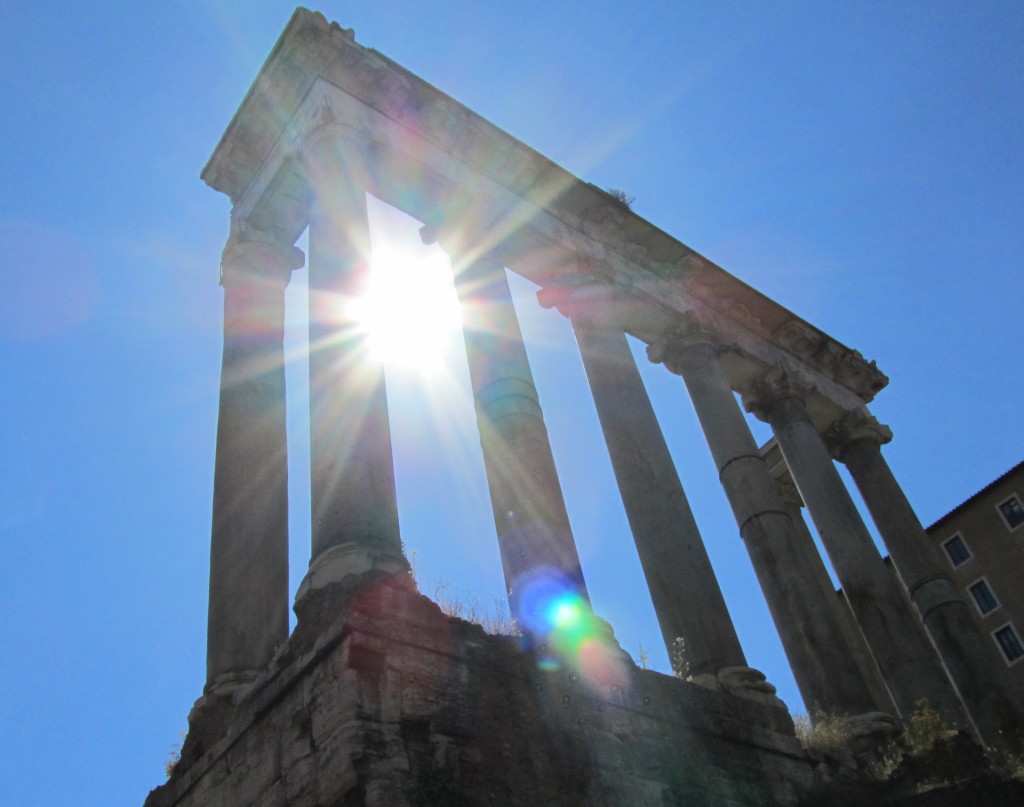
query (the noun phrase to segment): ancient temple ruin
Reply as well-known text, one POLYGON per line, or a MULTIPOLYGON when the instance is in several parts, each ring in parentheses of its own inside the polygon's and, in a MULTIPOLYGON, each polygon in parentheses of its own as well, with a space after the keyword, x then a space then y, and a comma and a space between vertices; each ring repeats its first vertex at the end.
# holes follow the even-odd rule
POLYGON ((825 710, 898 719, 924 697, 949 721, 992 743, 1021 717, 995 650, 978 631, 879 450, 892 436, 865 407, 889 379, 873 364, 633 213, 622 200, 570 174, 318 14, 299 8, 289 22, 201 176, 234 205, 220 276, 225 301, 223 366, 216 454, 206 688, 195 708, 179 768, 147 805, 677 804, 794 804, 813 790, 822 765, 797 743, 785 708, 743 652, 625 335, 645 341, 649 358, 680 378, 693 406, 804 700, 825 710), (338 314, 333 297, 358 295, 368 280, 367 192, 422 221, 424 241, 439 243, 452 259, 496 531, 510 603, 526 634, 519 639, 489 636, 475 626, 446 617, 412 585, 399 533, 386 392, 381 367, 369 359, 360 331, 338 314), (666 644, 685 639, 691 680, 636 669, 592 611, 505 273, 516 272, 539 286, 538 302, 571 320, 632 533, 666 644), (312 513, 310 566, 294 603, 299 625, 289 637, 287 490, 283 332, 284 291, 292 272, 308 263, 312 513), (883 561, 834 463, 848 467, 887 547, 896 573, 883 561), (806 506, 841 583, 844 597, 837 600, 800 509, 806 506), (757 446, 734 393, 775 432, 770 445, 757 446), (308 258, 293 244, 309 228, 308 258))

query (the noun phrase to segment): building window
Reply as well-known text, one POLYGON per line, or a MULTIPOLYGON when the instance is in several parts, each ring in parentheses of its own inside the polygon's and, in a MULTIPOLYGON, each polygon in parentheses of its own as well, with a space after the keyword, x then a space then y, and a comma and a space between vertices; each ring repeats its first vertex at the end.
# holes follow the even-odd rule
POLYGON ((1008 624, 993 632, 993 635, 1008 663, 1012 663, 1024 657, 1024 648, 1019 637, 1011 624, 1008 624))
POLYGON ((997 505, 998 509, 1009 529, 1012 530, 1024 523, 1024 508, 1018 496, 1014 495, 997 505))
POLYGON ((967 587, 970 592, 981 615, 986 615, 999 608, 999 603, 987 581, 983 578, 967 587))
POLYGON ((962 536, 957 534, 944 542, 943 547, 953 566, 957 567, 969 560, 972 556, 962 536))

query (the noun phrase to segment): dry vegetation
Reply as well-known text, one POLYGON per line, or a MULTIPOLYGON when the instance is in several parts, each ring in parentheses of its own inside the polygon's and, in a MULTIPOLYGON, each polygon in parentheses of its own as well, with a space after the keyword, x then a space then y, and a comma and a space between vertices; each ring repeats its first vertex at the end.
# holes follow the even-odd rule
MULTIPOLYGON (((1024 754, 1011 755, 989 748, 982 748, 965 732, 958 731, 944 722, 939 714, 926 700, 921 700, 906 723, 902 734, 870 752, 860 755, 864 771, 877 782, 912 781, 914 792, 924 792, 939 785, 981 777, 991 777, 1024 781, 1024 754)), ((818 712, 813 715, 794 715, 796 735, 807 748, 836 757, 854 754, 854 741, 846 715, 818 712)))
POLYGON ((503 598, 492 597, 490 607, 482 603, 480 597, 462 592, 454 596, 450 592, 451 584, 443 581, 435 584, 432 598, 446 615, 464 620, 479 625, 489 634, 513 636, 520 635, 521 630, 516 620, 509 613, 507 603, 503 598))

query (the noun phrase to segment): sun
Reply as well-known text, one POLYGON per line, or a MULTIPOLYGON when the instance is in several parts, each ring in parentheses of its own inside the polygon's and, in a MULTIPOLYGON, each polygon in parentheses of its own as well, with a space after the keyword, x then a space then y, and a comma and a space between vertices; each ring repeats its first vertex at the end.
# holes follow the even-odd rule
POLYGON ((390 245, 381 245, 373 250, 371 277, 366 295, 350 303, 350 315, 362 323, 369 333, 369 347, 375 358, 388 365, 416 371, 425 375, 433 375, 441 368, 461 326, 460 310, 452 278, 450 261, 442 250, 404 250, 390 245))

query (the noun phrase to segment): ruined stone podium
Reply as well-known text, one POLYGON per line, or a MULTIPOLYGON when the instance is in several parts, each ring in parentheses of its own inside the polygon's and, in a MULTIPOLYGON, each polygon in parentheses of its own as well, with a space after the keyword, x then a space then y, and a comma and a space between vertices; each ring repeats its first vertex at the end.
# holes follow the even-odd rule
POLYGON ((454 805, 795 804, 815 790, 823 763, 800 746, 785 707, 744 655, 626 338, 646 342, 649 358, 683 379, 803 698, 810 707, 847 714, 884 713, 899 719, 924 697, 950 722, 990 741, 1022 714, 1004 686, 997 652, 979 635, 879 450, 892 436, 865 408, 888 381, 876 366, 639 217, 620 198, 578 179, 319 15, 299 8, 289 22, 201 175, 233 204, 220 277, 225 299, 223 368, 217 438, 210 576, 207 685, 190 718, 189 735, 170 781, 151 793, 146 805, 454 805), (387 399, 382 370, 337 301, 358 298, 368 281, 367 192, 422 221, 423 240, 438 243, 452 257, 486 473, 510 604, 524 635, 501 638, 447 615, 414 589, 399 534, 387 399), (593 613, 505 274, 516 272, 539 286, 538 303, 559 310, 572 324, 630 526, 666 645, 686 642, 687 680, 638 669, 617 646, 611 627, 593 613), (287 454, 282 336, 285 285, 308 262, 312 517, 310 566, 294 603, 299 624, 288 636, 287 454), (883 560, 834 466, 846 462, 891 554, 896 574, 883 560), (806 506, 844 590, 838 601, 800 512, 806 506), (776 436, 767 447, 756 445, 735 394, 776 436), (309 228, 309 261, 293 244, 309 228))

